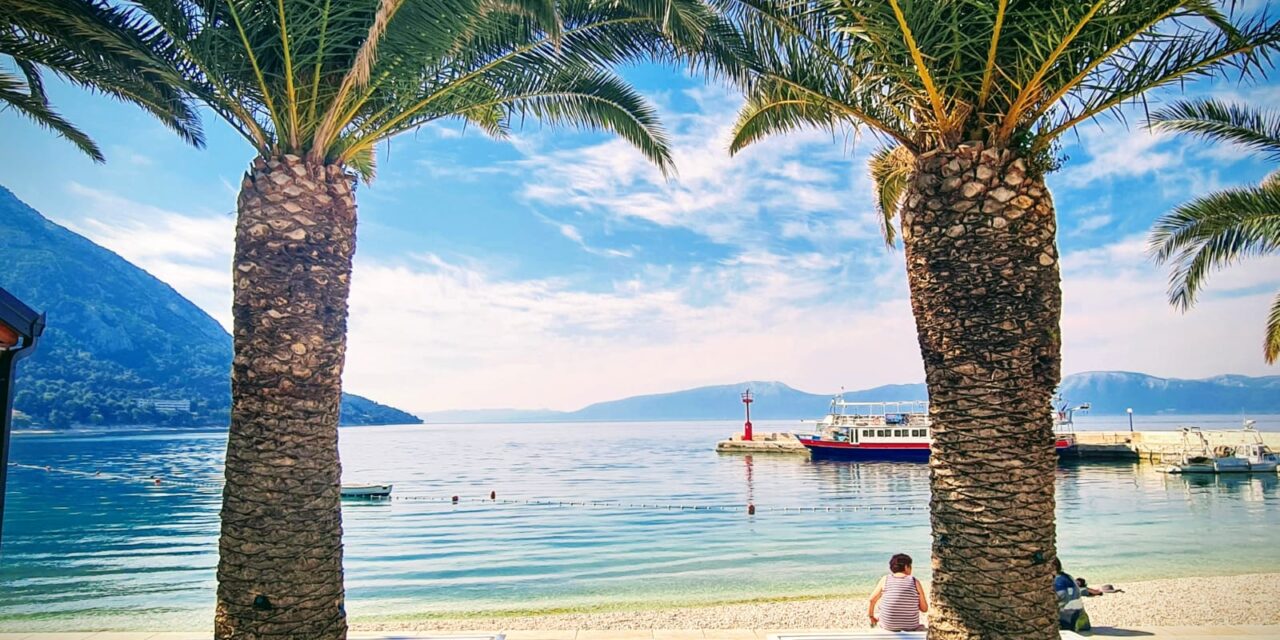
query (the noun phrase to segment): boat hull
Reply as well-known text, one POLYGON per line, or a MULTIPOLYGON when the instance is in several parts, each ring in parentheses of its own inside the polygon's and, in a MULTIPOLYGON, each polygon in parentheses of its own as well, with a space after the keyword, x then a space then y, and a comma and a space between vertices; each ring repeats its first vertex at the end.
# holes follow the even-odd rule
MULTIPOLYGON (((857 444, 801 438, 801 442, 810 452, 812 459, 858 461, 906 462, 928 463, 930 456, 930 449, 928 444, 907 444, 893 445, 857 444)), ((1055 445, 1059 455, 1071 451, 1074 447, 1074 442, 1061 438, 1055 445)))
POLYGON ((927 445, 920 447, 891 447, 885 446, 875 447, 852 445, 836 442, 809 441, 801 440, 809 450, 813 459, 860 461, 913 462, 923 463, 929 461, 930 451, 927 445))
POLYGON ((342 485, 340 489, 341 498, 384 498, 389 497, 392 491, 393 485, 342 485))

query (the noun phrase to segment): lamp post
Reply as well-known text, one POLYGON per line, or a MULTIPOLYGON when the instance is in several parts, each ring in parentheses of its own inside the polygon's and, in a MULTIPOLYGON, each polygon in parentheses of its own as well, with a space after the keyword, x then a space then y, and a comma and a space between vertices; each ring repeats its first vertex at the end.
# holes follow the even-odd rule
POLYGON ((744 427, 743 440, 746 441, 752 441, 752 424, 750 420, 750 405, 753 401, 751 393, 748 388, 746 391, 742 393, 741 397, 746 409, 746 419, 744 427))
POLYGON ((43 332, 45 325, 45 315, 36 312, 0 287, 0 419, 3 427, 0 431, 0 523, 3 518, 5 492, 7 476, 13 397, 13 382, 17 361, 31 353, 43 332))
POLYGON ((1133 428, 1133 408, 1127 408, 1128 419, 1130 432, 1133 433, 1134 429, 1133 428))

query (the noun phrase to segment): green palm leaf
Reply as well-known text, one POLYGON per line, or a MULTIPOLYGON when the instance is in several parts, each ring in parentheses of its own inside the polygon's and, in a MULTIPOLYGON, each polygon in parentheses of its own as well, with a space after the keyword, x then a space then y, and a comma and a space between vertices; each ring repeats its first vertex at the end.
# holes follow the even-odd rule
POLYGON ((1184 309, 1193 305, 1204 282, 1212 271, 1249 257, 1264 255, 1280 250, 1280 189, 1270 187, 1233 189, 1216 192, 1182 205, 1156 222, 1151 235, 1150 246, 1157 263, 1171 263, 1174 267, 1170 282, 1170 302, 1184 309))
POLYGON ((1280 162, 1280 115, 1267 113, 1241 105, 1230 105, 1214 100, 1176 102, 1153 113, 1149 125, 1158 130, 1192 134, 1210 141, 1237 143, 1262 154, 1272 161, 1280 162))
POLYGON ((176 61, 196 95, 235 127, 264 155, 292 153, 320 162, 347 163, 368 179, 373 176, 369 150, 384 140, 436 120, 460 120, 498 137, 528 119, 613 133, 628 141, 664 171, 671 171, 669 143, 652 107, 609 68, 642 59, 684 63, 729 75, 734 73, 735 33, 720 15, 697 0, 369 0, 224 0, 218 3, 189 0, 139 0, 171 41, 176 61))
POLYGON ((893 223, 898 214, 902 198, 908 188, 910 179, 913 173, 915 159, 908 149, 900 145, 891 147, 881 147, 874 152, 868 162, 870 174, 876 196, 876 205, 882 233, 886 246, 892 248, 896 246, 896 241, 893 223))
POLYGON ((742 33, 746 79, 739 81, 749 99, 739 126, 755 129, 742 137, 743 144, 797 126, 830 126, 824 118, 798 118, 804 111, 798 104, 787 107, 793 117, 774 119, 765 131, 751 115, 777 99, 780 84, 850 125, 877 131, 918 153, 974 140, 1001 147, 1023 140, 1039 153, 1045 153, 1055 139, 1080 123, 1111 113, 1158 87, 1229 70, 1249 79, 1267 66, 1280 43, 1280 25, 1266 12, 1225 11, 1223 2, 1204 0, 1121 0, 1073 1, 946 0, 934 2, 899 0, 823 0, 805 5, 786 0, 722 0, 727 14, 742 33))
POLYGON ((0 54, 10 57, 22 73, 23 80, 7 74, 0 101, 64 137, 99 162, 103 155, 86 135, 61 117, 48 102, 44 92, 42 74, 49 71, 76 85, 120 99, 143 108, 190 143, 201 147, 203 140, 199 119, 183 90, 183 78, 171 68, 167 40, 144 15, 132 8, 121 7, 99 0, 47 0, 40 2, 0 0, 0 54))
MULTIPOLYGON (((1209 275, 1214 271, 1248 258, 1280 252, 1280 170, 1268 175, 1258 187, 1229 189, 1212 193, 1184 204, 1157 220, 1150 237, 1149 250, 1157 264, 1171 264, 1169 303, 1185 311, 1194 304, 1209 275)), ((1211 100, 1175 103, 1153 114, 1150 123, 1153 128, 1193 135, 1208 140, 1240 144, 1275 161, 1280 161, 1280 116, 1241 105, 1230 105, 1211 100)), ((1276 300, 1268 319, 1263 355, 1268 363, 1274 363, 1280 355, 1280 298, 1276 300)))
POLYGON ((1266 330, 1264 345, 1264 356, 1267 363, 1271 364, 1275 364, 1280 357, 1280 295, 1277 296, 1270 310, 1266 330))

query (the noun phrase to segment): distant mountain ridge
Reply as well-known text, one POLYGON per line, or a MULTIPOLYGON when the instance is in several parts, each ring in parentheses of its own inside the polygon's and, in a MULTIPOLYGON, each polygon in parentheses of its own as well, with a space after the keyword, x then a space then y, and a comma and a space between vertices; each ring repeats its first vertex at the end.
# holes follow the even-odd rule
MULTIPOLYGON (((434 412, 422 414, 428 423, 714 420, 742 419, 741 393, 749 388, 753 393, 752 418, 762 419, 816 419, 824 416, 834 395, 803 392, 778 381, 750 381, 728 385, 709 386, 667 393, 644 395, 597 403, 575 411, 530 410, 508 409, 434 412)), ((1128 407, 1142 414, 1173 413, 1280 413, 1280 376, 1251 377, 1238 375, 1225 375, 1199 380, 1161 378, 1145 374, 1115 371, 1079 373, 1065 376, 1059 392, 1071 403, 1090 402, 1093 414, 1123 414, 1128 407)), ((907 401, 928 399, 924 383, 886 385, 868 389, 842 392, 846 402, 907 401)))
MULTIPOLYGON (((166 284, 116 254, 47 219, 0 186, 0 285, 35 309, 48 313, 48 328, 35 354, 20 364, 15 389, 16 424, 31 426, 65 427, 77 424, 196 426, 226 424, 229 418, 232 339, 217 321, 166 284)), ((343 394, 342 417, 343 424, 401 424, 422 422, 418 417, 358 396, 343 394)))

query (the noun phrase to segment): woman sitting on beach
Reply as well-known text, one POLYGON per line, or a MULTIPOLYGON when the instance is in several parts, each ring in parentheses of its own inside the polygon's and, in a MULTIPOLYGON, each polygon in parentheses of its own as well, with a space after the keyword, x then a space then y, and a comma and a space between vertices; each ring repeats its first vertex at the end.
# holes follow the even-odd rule
POLYGON ((881 578, 872 594, 869 605, 869 617, 873 626, 878 624, 880 628, 889 631, 920 631, 925 629, 920 620, 920 614, 928 611, 927 599, 922 584, 912 576, 912 558, 905 554, 895 554, 890 560, 889 566, 891 573, 881 578))

